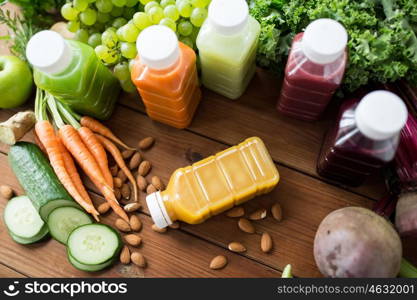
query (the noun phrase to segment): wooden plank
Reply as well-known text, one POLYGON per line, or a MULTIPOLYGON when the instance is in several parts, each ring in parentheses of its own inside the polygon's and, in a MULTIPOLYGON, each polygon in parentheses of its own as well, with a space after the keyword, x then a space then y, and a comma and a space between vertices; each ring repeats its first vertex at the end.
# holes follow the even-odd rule
POLYGON ((26 277, 21 273, 17 272, 14 270, 8 267, 7 266, 0 263, 0 278, 22 278, 26 277))

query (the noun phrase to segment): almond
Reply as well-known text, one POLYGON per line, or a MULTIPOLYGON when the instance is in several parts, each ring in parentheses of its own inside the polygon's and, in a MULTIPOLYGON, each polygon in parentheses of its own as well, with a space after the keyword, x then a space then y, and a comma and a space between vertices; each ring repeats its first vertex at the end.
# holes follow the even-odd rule
POLYGON ((130 252, 129 248, 125 245, 122 250, 120 254, 120 262, 123 264, 129 264, 131 260, 130 256, 130 252))
POLYGON ((233 242, 229 244, 228 247, 230 251, 241 253, 246 251, 246 249, 244 245, 240 243, 236 242, 233 242))
POLYGON ((170 226, 169 224, 169 228, 174 229, 179 229, 180 227, 180 223, 178 222, 173 222, 170 226))
POLYGON ((143 160, 141 154, 138 152, 136 152, 132 157, 129 163, 129 168, 132 170, 138 168, 139 165, 142 161, 143 160))
POLYGON ((115 166, 110 167, 110 171, 112 176, 114 177, 118 175, 117 174, 119 170, 118 166, 117 165, 113 165, 115 166))
POLYGON ((213 258, 210 263, 210 269, 216 270, 221 269, 225 267, 227 263, 227 258, 225 256, 221 255, 220 255, 213 258))
POLYGON ((157 189, 151 184, 149 184, 146 190, 147 194, 151 194, 157 192, 157 189))
POLYGON ((129 234, 124 236, 125 241, 130 245, 136 247, 140 245, 142 240, 141 237, 138 236, 134 234, 129 234))
POLYGON ((114 193, 117 200, 120 200, 121 198, 121 192, 119 188, 114 188, 114 193))
POLYGON ((124 232, 130 232, 131 230, 129 223, 128 223, 124 220, 120 218, 119 218, 115 221, 115 225, 118 230, 124 232))
POLYGON ((164 233, 168 230, 165 228, 160 228, 155 224, 152 225, 152 230, 159 233, 164 233))
POLYGON ((244 218, 240 218, 238 222, 238 227, 243 231, 247 233, 251 234, 255 233, 255 229, 252 223, 248 220, 244 218))
POLYGON ((137 178, 137 184, 139 189, 143 191, 146 191, 147 185, 148 187, 148 183, 146 179, 146 178, 140 175, 138 175, 137 178))
POLYGON ((131 261, 136 265, 142 268, 146 267, 146 262, 145 258, 141 253, 137 252, 133 252, 131 255, 131 261))
POLYGON ((123 184, 122 180, 118 177, 114 177, 113 179, 113 183, 114 187, 119 188, 121 188, 123 184))
POLYGON ((155 139, 152 137, 147 137, 139 141, 138 145, 141 150, 146 150, 153 146, 155 139))
POLYGON ((132 202, 134 203, 129 203, 124 206, 124 210, 129 213, 135 212, 136 211, 141 208, 141 204, 138 202, 132 202))
POLYGON ((267 210, 263 208, 261 208, 256 210, 249 215, 249 219, 254 221, 264 219, 267 215, 267 210))
POLYGON ((130 226, 132 230, 138 232, 140 231, 142 227, 142 223, 139 218, 138 216, 134 215, 133 214, 130 218, 130 226))
POLYGON ((235 207, 229 210, 226 214, 228 217, 235 218, 244 216, 245 213, 244 208, 239 206, 240 207, 235 207))
POLYGON ((122 169, 120 169, 117 174, 117 177, 121 179, 123 183, 127 180, 127 176, 126 175, 122 169))
POLYGON ((97 211, 101 214, 104 214, 108 212, 110 208, 110 205, 106 202, 105 202, 101 204, 97 207, 97 211))
POLYGON ((138 170, 138 174, 142 176, 144 176, 148 175, 152 167, 151 163, 150 162, 145 160, 140 163, 138 170))
POLYGON ((130 188, 128 184, 123 184, 120 190, 121 194, 121 196, 125 199, 129 199, 130 197, 130 192, 131 194, 130 188))
POLYGON ((130 158, 135 152, 134 150, 126 150, 121 153, 123 158, 124 160, 125 158, 125 160, 130 158))
POLYGON ((271 251, 273 244, 271 236, 266 232, 265 231, 262 235, 261 240, 261 250, 265 253, 271 251))
POLYGON ((281 221, 282 219, 282 208, 280 204, 278 202, 271 207, 271 211, 273 218, 277 220, 277 221, 281 221))
POLYGON ((151 180, 152 184, 156 189, 160 191, 164 190, 164 185, 161 180, 158 176, 153 176, 151 180))
POLYGON ((7 185, 1 185, 0 188, 0 193, 4 199, 8 200, 12 198, 14 193, 11 187, 7 185))

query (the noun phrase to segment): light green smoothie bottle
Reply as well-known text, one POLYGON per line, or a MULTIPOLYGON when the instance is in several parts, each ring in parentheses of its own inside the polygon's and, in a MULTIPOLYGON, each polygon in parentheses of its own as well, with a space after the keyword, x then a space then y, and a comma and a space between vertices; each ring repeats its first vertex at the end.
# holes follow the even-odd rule
POLYGON ((75 111, 81 114, 90 116, 101 120, 109 118, 111 114, 120 91, 120 86, 118 80, 114 77, 112 73, 97 57, 93 49, 89 46, 78 41, 66 40, 57 33, 49 30, 45 30, 38 33, 33 36, 28 43, 26 50, 26 55, 29 61, 34 66, 34 81, 38 87, 47 91, 61 101, 67 104, 75 111))
POLYGON ((255 62, 258 39, 260 32, 260 25, 249 13, 248 5, 245 0, 213 0, 209 6, 208 17, 201 28, 197 40, 197 45, 201 62, 202 80, 203 85, 212 90, 231 99, 239 98, 243 94, 255 72, 256 68, 255 62))

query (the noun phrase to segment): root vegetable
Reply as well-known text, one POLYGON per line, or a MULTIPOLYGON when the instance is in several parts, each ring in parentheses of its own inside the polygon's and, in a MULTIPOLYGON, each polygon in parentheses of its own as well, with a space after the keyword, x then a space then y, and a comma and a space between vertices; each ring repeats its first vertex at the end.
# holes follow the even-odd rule
POLYGON ((399 196, 396 208, 395 224, 398 231, 401 236, 412 236, 417 237, 417 193, 406 193, 399 196))
POLYGON ((34 126, 36 122, 36 118, 34 112, 30 111, 26 111, 24 112, 19 112, 11 117, 6 121, 0 124, 0 142, 2 142, 9 145, 13 145, 25 135, 34 126))

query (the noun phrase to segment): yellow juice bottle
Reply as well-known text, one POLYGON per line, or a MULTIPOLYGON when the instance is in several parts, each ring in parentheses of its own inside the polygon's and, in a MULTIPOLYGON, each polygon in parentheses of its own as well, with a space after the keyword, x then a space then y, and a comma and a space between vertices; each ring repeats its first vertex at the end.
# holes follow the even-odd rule
POLYGON ((239 144, 184 168, 180 168, 174 172, 165 191, 159 191, 147 196, 146 201, 154 222, 158 227, 163 228, 178 220, 191 224, 198 224, 211 217, 253 198, 257 195, 268 193, 276 186, 279 180, 279 174, 262 140, 257 137, 252 137, 239 144))

